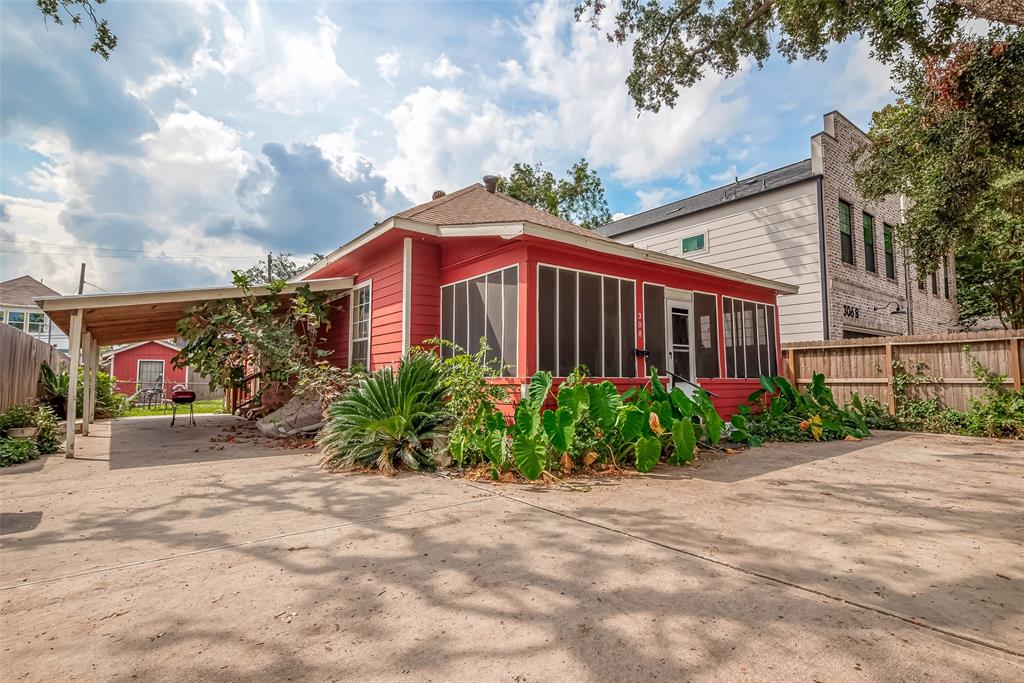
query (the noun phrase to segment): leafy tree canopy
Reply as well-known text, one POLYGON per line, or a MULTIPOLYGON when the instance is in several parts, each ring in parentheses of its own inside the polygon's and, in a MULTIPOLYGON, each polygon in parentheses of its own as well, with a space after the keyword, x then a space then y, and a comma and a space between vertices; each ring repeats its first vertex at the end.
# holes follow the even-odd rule
POLYGON ((540 163, 533 164, 515 163, 509 176, 499 176, 497 190, 590 230, 611 221, 611 216, 605 196, 602 181, 596 170, 591 169, 584 158, 568 169, 565 178, 558 179, 540 163))
POLYGON ((63 25, 65 17, 77 28, 82 25, 83 12, 93 25, 95 33, 91 51, 108 61, 111 52, 117 45, 117 36, 111 32, 106 19, 100 19, 96 13, 98 6, 104 4, 107 0, 36 0, 37 6, 45 18, 51 20, 54 24, 63 25))
POLYGON ((899 192, 911 198, 903 223, 897 229, 900 240, 911 247, 920 273, 934 269, 944 253, 957 253, 958 295, 965 324, 982 316, 997 315, 1006 323, 1024 328, 1024 96, 1024 31, 997 29, 985 38, 955 44, 948 59, 926 59, 922 68, 912 60, 901 61, 895 71, 904 83, 897 102, 874 113, 869 137, 872 143, 861 150, 856 177, 861 192, 870 200, 899 192))
POLYGON ((316 253, 304 264, 300 265, 293 257, 292 253, 270 253, 270 270, 271 280, 268 280, 268 268, 265 260, 256 263, 247 269, 241 272, 249 285, 266 284, 273 280, 282 280, 287 281, 292 279, 305 270, 324 258, 321 254, 316 253))
MULTIPOLYGON (((723 2, 703 2, 699 0, 622 0, 607 39, 622 45, 632 39, 633 65, 625 83, 638 109, 656 112, 663 106, 674 107, 681 88, 688 88, 712 71, 727 77, 736 74, 744 60, 753 60, 760 68, 775 49, 790 62, 799 58, 825 60, 830 44, 863 34, 870 42, 874 58, 890 64, 906 52, 919 59, 932 55, 946 55, 961 35, 961 21, 973 18, 1017 26, 1024 25, 1024 0, 855 0, 840 2, 824 0, 727 0, 723 2)), ((576 8, 576 20, 588 20, 596 29, 601 14, 607 9, 607 0, 583 0, 576 8)))

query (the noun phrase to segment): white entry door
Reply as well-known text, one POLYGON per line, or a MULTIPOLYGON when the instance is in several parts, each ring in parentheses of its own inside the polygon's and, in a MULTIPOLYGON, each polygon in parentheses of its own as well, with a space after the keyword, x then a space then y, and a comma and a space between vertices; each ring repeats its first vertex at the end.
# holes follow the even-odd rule
POLYGON ((675 300, 666 300, 666 319, 667 342, 670 388, 677 386, 689 395, 696 391, 695 358, 693 344, 693 332, 692 303, 675 300))

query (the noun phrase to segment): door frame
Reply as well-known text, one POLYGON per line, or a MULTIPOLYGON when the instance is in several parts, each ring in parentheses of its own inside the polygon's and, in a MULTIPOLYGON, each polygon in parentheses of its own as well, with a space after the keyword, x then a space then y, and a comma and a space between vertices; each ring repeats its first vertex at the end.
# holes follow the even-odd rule
MULTIPOLYGON (((682 383, 681 389, 688 393, 695 391, 698 384, 696 373, 696 357, 694 345, 694 306, 691 293, 690 301, 679 298, 671 298, 666 295, 665 304, 665 333, 666 365, 670 369, 675 367, 672 358, 673 351, 672 328, 672 310, 676 308, 685 309, 687 313, 688 335, 688 344, 690 348, 689 371, 690 376, 689 380, 693 385, 682 383)), ((675 380, 668 374, 670 388, 675 387, 675 380)))

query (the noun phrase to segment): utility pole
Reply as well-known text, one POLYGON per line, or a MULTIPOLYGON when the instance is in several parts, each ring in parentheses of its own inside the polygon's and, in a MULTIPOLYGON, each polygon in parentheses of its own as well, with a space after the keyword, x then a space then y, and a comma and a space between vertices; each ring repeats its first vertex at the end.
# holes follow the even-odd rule
POLYGON ((272 252, 267 254, 267 279, 268 285, 273 281, 272 272, 272 252))
POLYGON ((85 278, 86 264, 81 262, 79 285, 78 286, 78 295, 82 295, 84 291, 85 278))

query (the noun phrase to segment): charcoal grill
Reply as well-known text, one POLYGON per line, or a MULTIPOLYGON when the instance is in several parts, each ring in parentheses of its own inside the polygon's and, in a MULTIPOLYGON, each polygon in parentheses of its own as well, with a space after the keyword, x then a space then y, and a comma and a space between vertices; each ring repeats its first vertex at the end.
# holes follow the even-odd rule
POLYGON ((189 426, 196 426, 194 415, 193 405, 196 399, 196 392, 182 388, 175 387, 171 394, 172 410, 172 418, 171 427, 175 425, 176 412, 180 405, 184 411, 184 406, 188 406, 189 418, 189 426))

